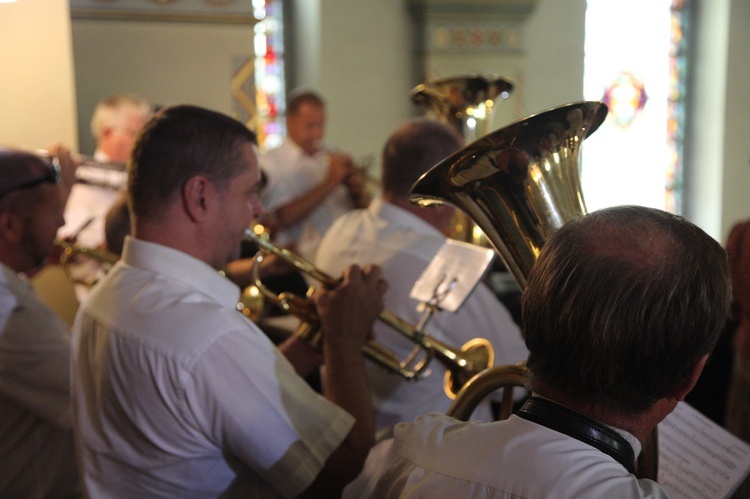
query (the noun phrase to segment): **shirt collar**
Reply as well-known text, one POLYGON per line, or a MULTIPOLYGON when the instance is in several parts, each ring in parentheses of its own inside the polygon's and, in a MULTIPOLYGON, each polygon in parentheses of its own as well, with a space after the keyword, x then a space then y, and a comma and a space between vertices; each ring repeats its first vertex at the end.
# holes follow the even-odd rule
POLYGON ((126 236, 123 250, 122 261, 127 264, 153 272, 184 283, 218 303, 222 305, 234 308, 239 300, 240 291, 237 286, 203 261, 197 259, 181 251, 162 245, 126 236))

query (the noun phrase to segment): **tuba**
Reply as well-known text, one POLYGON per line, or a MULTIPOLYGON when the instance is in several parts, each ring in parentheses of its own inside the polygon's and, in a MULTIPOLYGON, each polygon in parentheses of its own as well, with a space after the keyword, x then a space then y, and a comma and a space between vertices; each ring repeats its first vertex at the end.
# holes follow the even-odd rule
POLYGON ((421 177, 411 189, 411 202, 423 206, 447 202, 462 210, 481 228, 521 287, 525 287, 527 276, 543 245, 554 231, 565 223, 587 213, 580 185, 580 163, 583 141, 596 131, 607 115, 608 109, 602 102, 579 102, 560 106, 520 120, 489 134, 470 144, 442 161, 421 177))
POLYGON ((496 75, 489 76, 469 75, 464 75, 431 81, 419 85, 412 89, 411 96, 414 103, 427 106, 440 120, 455 126, 462 135, 467 144, 489 133, 491 129, 493 109, 497 98, 507 99, 513 89, 513 84, 509 81, 496 75))
MULTIPOLYGON (((583 141, 598 129, 608 113, 606 105, 600 102, 576 102, 557 107, 517 121, 478 140, 442 161, 421 177, 412 188, 411 199, 415 204, 425 206, 437 203, 450 203, 465 212, 483 231, 521 287, 525 287, 529 273, 543 246, 555 231, 567 222, 586 214, 586 207, 580 184, 580 164, 583 141)), ((523 366, 497 366, 480 373, 465 384, 454 400, 448 414, 466 420, 484 396, 501 387, 523 385, 527 372, 523 366)), ((656 428, 646 439, 637 463, 637 476, 656 480, 658 467, 658 436, 656 428)))
MULTIPOLYGON (((423 105, 440 121, 451 125, 460 132, 466 145, 488 134, 492 129, 492 119, 496 101, 508 98, 513 89, 513 83, 496 75, 482 76, 470 74, 431 81, 418 85, 412 90, 411 95, 413 103, 423 105)), ((451 237, 483 246, 487 246, 486 239, 481 232, 464 213, 457 211, 452 221, 451 237)))

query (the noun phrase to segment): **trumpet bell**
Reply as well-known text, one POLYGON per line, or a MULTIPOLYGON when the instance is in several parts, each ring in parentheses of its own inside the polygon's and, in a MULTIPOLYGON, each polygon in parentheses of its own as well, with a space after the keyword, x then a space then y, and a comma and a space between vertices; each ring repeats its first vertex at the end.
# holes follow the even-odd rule
POLYGON ((586 208, 580 185, 580 160, 583 141, 598 129, 609 111, 603 102, 577 102, 554 108, 518 121, 481 138, 440 162, 420 178, 412 188, 410 199, 415 204, 423 206, 447 202, 462 210, 480 227, 522 287, 543 245, 555 230, 567 222, 584 215, 586 208))
POLYGON ((474 375, 473 373, 479 373, 494 365, 494 350, 489 341, 483 338, 474 338, 463 345, 460 349, 461 355, 464 359, 468 359, 471 363, 470 369, 460 369, 462 370, 448 368, 445 373, 444 380, 444 389, 445 393, 450 399, 454 399, 462 388, 474 375))

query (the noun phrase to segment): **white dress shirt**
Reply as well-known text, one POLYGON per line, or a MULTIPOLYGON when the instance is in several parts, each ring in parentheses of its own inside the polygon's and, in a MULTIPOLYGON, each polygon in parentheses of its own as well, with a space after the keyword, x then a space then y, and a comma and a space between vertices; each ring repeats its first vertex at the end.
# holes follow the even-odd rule
POLYGON ((341 444, 353 425, 353 417, 312 390, 262 332, 235 309, 240 290, 206 264, 174 249, 127 237, 122 259, 90 293, 79 311, 74 328, 74 369, 72 377, 76 432, 83 462, 84 482, 90 497, 215 497, 219 495, 246 497, 296 496, 307 488, 319 473, 329 455, 341 444))
POLYGON ((0 497, 26 497, 35 498, 72 497, 81 494, 75 458, 71 420, 69 380, 70 364, 70 332, 65 324, 37 298, 28 281, 19 277, 12 269, 0 263, 0 497))
MULTIPOLYGON (((261 201, 265 211, 270 212, 305 194, 324 181, 328 174, 329 168, 326 158, 327 153, 322 151, 310 156, 291 140, 287 139, 279 146, 261 155, 259 159, 260 166, 267 176, 267 184, 261 194, 261 201)), ((324 233, 337 218, 353 208, 353 204, 347 188, 343 185, 338 185, 324 200, 303 219, 274 234, 274 242, 278 245, 296 244, 297 252, 306 259, 312 259, 316 248, 324 233)))
MULTIPOLYGON (((373 263, 379 265, 389 286, 384 298, 385 308, 413 325, 417 324, 422 314, 417 311, 418 302, 410 298, 410 292, 415 282, 447 239, 439 231, 420 218, 396 206, 378 199, 372 202, 368 209, 351 211, 336 221, 326 234, 317 252, 315 263, 325 272, 338 277, 347 265, 373 263)), ((495 352, 495 364, 513 364, 525 361, 528 355, 519 328, 513 321, 509 313, 486 286, 480 283, 456 313, 439 312, 431 318, 426 327, 427 334, 457 349, 472 339, 478 337, 486 338, 493 345, 495 352)), ((446 369, 437 359, 431 361, 429 377, 411 383, 369 362, 367 366, 376 412, 376 424, 382 438, 394 424, 434 411, 445 412, 452 402, 443 391, 443 380, 446 369)), ((414 343, 383 323, 375 322, 375 339, 403 359, 414 349, 414 343)), ((475 418, 491 420, 488 401, 476 411, 475 418)))
MULTIPOLYGON (((119 171, 97 170, 96 168, 82 166, 78 169, 88 169, 89 176, 94 178, 95 182, 91 184, 80 182, 75 183, 72 187, 65 208, 65 224, 58 232, 59 237, 66 238, 76 236, 76 242, 89 248, 95 249, 101 246, 105 240, 105 220, 107 212, 125 189, 127 181, 127 173, 119 171)), ((94 156, 95 160, 107 163, 109 159, 103 152, 97 151, 94 156)))
MULTIPOLYGON (((545 499, 550 498, 603 499, 668 498, 667 494, 653 481, 635 477, 613 458, 589 445, 551 429, 513 415, 508 420, 490 423, 461 422, 440 414, 432 414, 408 423, 396 425, 394 438, 380 443, 370 452, 363 472, 344 492, 344 498, 446 498, 545 499)), ((640 452, 640 443, 629 433, 627 439, 633 447, 636 457, 640 452)))

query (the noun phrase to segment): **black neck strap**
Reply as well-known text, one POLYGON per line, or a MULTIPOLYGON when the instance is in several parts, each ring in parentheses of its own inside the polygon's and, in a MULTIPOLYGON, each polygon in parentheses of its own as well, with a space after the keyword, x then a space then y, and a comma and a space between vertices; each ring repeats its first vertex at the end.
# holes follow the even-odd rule
POLYGON ((607 426, 558 404, 539 397, 531 397, 526 401, 518 412, 518 416, 564 434, 590 445, 610 456, 625 467, 629 473, 635 474, 634 464, 635 460, 634 452, 631 445, 619 434, 607 426))

